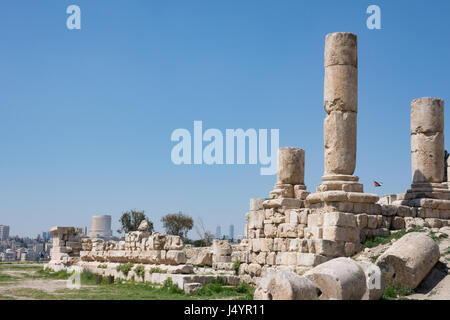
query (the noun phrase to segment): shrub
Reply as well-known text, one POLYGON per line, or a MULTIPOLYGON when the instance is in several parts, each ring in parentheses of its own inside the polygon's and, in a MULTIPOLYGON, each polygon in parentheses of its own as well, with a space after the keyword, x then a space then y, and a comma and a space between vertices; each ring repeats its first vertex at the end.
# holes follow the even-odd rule
POLYGON ((232 268, 235 273, 235 275, 238 275, 240 266, 241 265, 241 261, 239 259, 237 260, 233 263, 232 268))
POLYGON ((179 288, 177 284, 174 284, 172 279, 173 278, 169 277, 163 282, 161 289, 162 290, 167 291, 172 294, 184 294, 184 291, 179 288))
POLYGON ((135 267, 134 271, 137 276, 143 279, 144 279, 145 275, 145 269, 143 265, 139 265, 135 267))
POLYGON ((116 270, 119 272, 121 272, 126 276, 128 276, 128 274, 132 269, 134 265, 131 263, 130 262, 117 266, 116 270))

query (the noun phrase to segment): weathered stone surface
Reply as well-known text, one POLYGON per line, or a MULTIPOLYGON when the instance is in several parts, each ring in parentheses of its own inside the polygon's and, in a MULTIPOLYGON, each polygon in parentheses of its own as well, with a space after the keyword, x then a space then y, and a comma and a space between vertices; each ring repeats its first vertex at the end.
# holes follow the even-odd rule
POLYGON ((377 259, 376 263, 380 268, 387 284, 412 289, 416 288, 437 262, 440 256, 439 247, 430 237, 423 233, 417 232, 407 234, 397 241, 384 253, 377 259))
POLYGON ((426 134, 413 134, 411 137, 411 161, 412 167, 413 183, 439 183, 443 181, 444 173, 444 132, 436 132, 438 133, 425 135, 426 134))
POLYGON ((317 300, 316 288, 312 282, 306 278, 298 275, 292 271, 288 270, 268 270, 265 276, 259 280, 254 295, 254 300, 317 300))
POLYGON ((386 284, 380 268, 376 265, 372 263, 363 261, 357 261, 358 265, 362 268, 365 274, 366 278, 366 290, 361 300, 379 300, 383 296, 385 289, 386 284))
POLYGON ((277 183, 279 184, 304 185, 304 174, 305 156, 305 152, 303 149, 290 147, 285 147, 278 150, 278 156, 277 183))
POLYGON ((360 234, 359 229, 355 228, 339 227, 324 227, 323 230, 323 239, 330 240, 341 241, 354 242, 358 242, 360 241, 359 234, 360 234))
POLYGON ((311 280, 317 288, 319 288, 321 292, 318 299, 323 300, 335 299, 338 300, 360 300, 366 292, 366 277, 362 268, 353 260, 349 258, 337 258, 321 264, 305 273, 304 276, 311 280))
POLYGON ((357 37, 355 34, 342 32, 333 33, 327 34, 325 44, 324 65, 326 67, 334 65, 349 65, 357 67, 357 37))
POLYGON ((416 99, 411 102, 411 134, 426 134, 439 132, 443 132, 444 128, 444 100, 436 98, 425 97, 416 99))
POLYGON ((324 121, 324 169, 324 175, 335 174, 353 175, 356 164, 356 147, 357 125, 357 116, 355 112, 350 112, 334 111, 327 115, 324 121))
POLYGON ((356 227, 356 220, 355 215, 350 213, 336 212, 331 212, 324 214, 323 218, 324 224, 324 226, 330 226, 349 227, 356 227))
POLYGON ((264 198, 253 198, 251 199, 250 200, 250 211, 253 211, 264 210, 263 203, 263 202, 268 199, 264 198))
POLYGON ((346 111, 357 112, 357 88, 358 84, 357 73, 357 68, 349 65, 333 65, 325 68, 324 93, 324 106, 327 113, 329 114, 333 111, 346 111))

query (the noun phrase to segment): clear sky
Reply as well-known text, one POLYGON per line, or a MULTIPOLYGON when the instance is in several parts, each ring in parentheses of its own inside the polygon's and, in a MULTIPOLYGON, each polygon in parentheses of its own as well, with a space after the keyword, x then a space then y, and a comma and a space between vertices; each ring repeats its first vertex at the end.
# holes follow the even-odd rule
MULTIPOLYGON (((123 0, 119 1, 57 0, 34 1, 8 0, 0 3, 0 186, 0 224, 10 225, 12 234, 33 236, 55 225, 90 226, 91 215, 110 214, 117 230, 120 213, 129 209, 143 209, 159 230, 163 230, 159 220, 165 214, 181 211, 203 221, 213 234, 218 224, 226 234, 230 224, 235 224, 235 234, 242 234, 250 198, 267 197, 275 182, 275 176, 261 176, 259 165, 176 166, 171 161, 171 132, 179 127, 193 131, 193 120, 201 120, 205 129, 274 128, 280 130, 280 146, 296 146, 306 150, 306 183, 309 190, 314 191, 323 174, 323 54, 325 35, 331 32, 343 31, 357 33, 359 50, 359 98, 357 167, 355 172, 364 184, 366 192, 383 194, 404 192, 410 185, 410 101, 417 97, 430 96, 444 98, 448 116, 450 99, 450 36, 450 1, 347 1, 191 0, 187 1, 123 0), (82 9, 82 30, 66 29, 66 8, 73 3, 82 9), (368 30, 366 8, 372 4, 380 5, 382 15, 382 30, 368 30), (385 182, 382 188, 373 188, 373 179, 385 182)), ((444 135, 449 136, 448 121, 444 135)))

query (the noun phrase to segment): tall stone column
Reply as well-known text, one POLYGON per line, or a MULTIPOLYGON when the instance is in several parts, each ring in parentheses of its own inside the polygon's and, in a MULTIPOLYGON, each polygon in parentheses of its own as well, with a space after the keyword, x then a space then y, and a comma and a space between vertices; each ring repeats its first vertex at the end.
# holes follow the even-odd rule
POLYGON ((326 117, 324 121, 324 175, 318 191, 338 190, 358 192, 363 192, 363 186, 356 181, 360 180, 353 175, 356 165, 357 121, 357 96, 358 82, 357 59, 357 35, 339 32, 326 35, 325 54, 324 106, 326 113, 326 117))
POLYGON ((298 198, 303 201, 309 193, 306 190, 304 183, 305 152, 303 149, 291 147, 283 147, 278 150, 277 177, 277 181, 273 190, 270 194, 272 198, 298 198))
POLYGON ((411 153, 412 175, 412 185, 419 184, 442 183, 444 175, 444 105, 444 101, 436 98, 420 98, 412 101, 411 106, 411 153))
POLYGON ((429 198, 448 199, 450 196, 447 184, 443 182, 445 166, 444 153, 444 100, 437 98, 424 97, 413 100, 411 104, 411 155, 412 181, 411 190, 407 190, 406 199, 423 198, 429 198))

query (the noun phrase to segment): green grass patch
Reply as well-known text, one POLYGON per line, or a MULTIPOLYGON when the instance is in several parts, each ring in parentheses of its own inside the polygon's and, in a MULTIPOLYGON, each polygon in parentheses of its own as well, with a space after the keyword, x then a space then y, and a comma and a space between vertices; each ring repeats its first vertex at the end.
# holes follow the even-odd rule
POLYGON ((48 268, 44 270, 42 267, 40 270, 36 271, 36 276, 40 278, 48 279, 65 280, 69 278, 72 274, 73 273, 69 273, 65 270, 61 270, 56 272, 48 268))
POLYGON ((18 280, 19 278, 16 277, 8 274, 1 274, 0 272, 0 283, 3 282, 13 282, 18 280))
POLYGON ((367 239, 363 244, 363 249, 368 248, 372 248, 381 245, 387 244, 391 242, 391 240, 395 239, 399 239, 408 233, 413 232, 425 232, 424 228, 420 227, 414 227, 407 231, 406 229, 401 230, 397 232, 393 233, 385 237, 372 237, 367 239))
POLYGON ((151 268, 149 272, 150 274, 155 273, 160 273, 164 274, 167 273, 167 270, 163 270, 157 267, 152 267, 154 268, 151 268))
POLYGON ((394 300, 399 298, 402 297, 408 296, 414 293, 414 290, 410 289, 408 289, 396 286, 386 286, 386 288, 384 294, 381 299, 384 300, 394 300))
POLYGON ((240 266, 241 265, 241 261, 239 259, 234 262, 233 263, 232 268, 235 273, 235 275, 238 275, 240 266))
POLYGON ((253 300, 254 288, 246 283, 241 284, 238 286, 227 286, 222 278, 216 278, 215 280, 203 286, 194 294, 201 298, 205 298, 214 299, 228 297, 238 297, 242 299, 249 300, 253 300))
POLYGON ((437 236, 435 232, 431 231, 430 231, 428 235, 435 241, 438 243, 442 240, 449 237, 448 236, 448 235, 444 233, 443 233, 438 236, 437 236))

